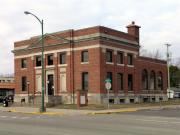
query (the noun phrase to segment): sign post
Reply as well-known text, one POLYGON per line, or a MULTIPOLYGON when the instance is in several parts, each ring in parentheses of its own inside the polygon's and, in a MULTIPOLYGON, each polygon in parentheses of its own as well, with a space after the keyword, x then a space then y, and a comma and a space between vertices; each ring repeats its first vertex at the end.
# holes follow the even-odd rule
POLYGON ((108 110, 109 108, 109 90, 111 89, 112 85, 111 86, 111 81, 108 77, 105 81, 105 86, 107 91, 108 101, 108 110))

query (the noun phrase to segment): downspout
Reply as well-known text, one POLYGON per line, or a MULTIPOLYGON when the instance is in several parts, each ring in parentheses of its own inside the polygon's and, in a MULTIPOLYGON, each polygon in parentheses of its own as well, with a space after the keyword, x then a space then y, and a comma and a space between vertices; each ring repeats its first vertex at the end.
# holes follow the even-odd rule
POLYGON ((70 84, 72 92, 73 96, 72 94, 73 98, 72 96, 73 100, 73 104, 75 104, 75 97, 74 82, 74 50, 73 52, 74 48, 74 33, 73 28, 70 32, 70 76, 71 84, 70 84))

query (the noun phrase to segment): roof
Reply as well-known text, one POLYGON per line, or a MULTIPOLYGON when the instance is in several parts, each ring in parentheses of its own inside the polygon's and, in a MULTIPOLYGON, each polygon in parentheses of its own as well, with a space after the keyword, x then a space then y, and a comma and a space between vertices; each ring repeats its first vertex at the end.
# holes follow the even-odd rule
POLYGON ((153 58, 141 56, 139 56, 139 59, 148 61, 153 62, 165 64, 167 64, 167 61, 160 59, 153 58))
MULTIPOLYGON (((122 44, 126 44, 131 47, 135 48, 139 48, 139 44, 136 37, 133 36, 127 33, 123 32, 117 30, 102 26, 96 26, 92 27, 75 30, 68 30, 57 32, 44 34, 44 47, 49 46, 64 44, 69 44, 72 39, 74 42, 74 43, 83 41, 88 40, 101 39, 101 40, 105 39, 109 39, 120 43, 122 44)), ((19 41, 14 43, 14 50, 11 52, 15 53, 20 51, 29 50, 36 48, 41 48, 41 41, 43 39, 39 36, 33 36, 35 37, 31 37, 29 40, 25 40, 19 41)))

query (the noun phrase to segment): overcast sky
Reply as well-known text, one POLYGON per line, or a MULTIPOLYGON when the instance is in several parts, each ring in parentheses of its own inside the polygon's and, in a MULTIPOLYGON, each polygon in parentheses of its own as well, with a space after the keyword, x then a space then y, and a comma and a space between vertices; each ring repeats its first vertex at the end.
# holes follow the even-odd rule
POLYGON ((40 26, 37 20, 31 16, 24 15, 23 12, 27 10, 37 15, 39 18, 44 19, 45 26, 45 33, 55 32, 67 29, 77 29, 92 26, 101 25, 113 28, 122 31, 126 32, 126 26, 134 20, 137 24, 141 26, 140 35, 140 44, 146 49, 150 51, 160 49, 161 53, 165 54, 166 50, 165 43, 171 43, 172 45, 170 49, 172 53, 172 58, 179 58, 180 56, 180 0, 0 0, 0 59, 1 63, 0 68, 0 73, 13 73, 14 71, 13 55, 11 52, 14 42, 17 41, 29 38, 32 36, 39 35, 41 31, 40 26))

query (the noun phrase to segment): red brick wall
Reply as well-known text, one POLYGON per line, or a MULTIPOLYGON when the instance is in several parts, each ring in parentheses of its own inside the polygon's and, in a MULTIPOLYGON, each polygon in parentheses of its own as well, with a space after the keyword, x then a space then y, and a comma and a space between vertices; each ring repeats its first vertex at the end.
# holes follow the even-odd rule
POLYGON ((100 88, 99 84, 100 84, 100 53, 100 49, 98 48, 94 49, 90 49, 88 50, 89 56, 89 63, 87 64, 81 64, 81 52, 83 51, 75 51, 74 56, 74 80, 75 90, 82 89, 82 80, 81 75, 82 77, 82 72, 88 72, 89 74, 89 92, 92 93, 99 93, 100 88))
POLYGON ((0 83, 0 89, 15 89, 15 83, 10 83, 6 82, 4 83, 0 83))
POLYGON ((154 71, 157 76, 158 72, 162 72, 163 76, 163 88, 164 94, 167 90, 167 65, 163 61, 158 63, 156 62, 151 61, 149 60, 145 60, 140 58, 138 61, 137 68, 138 70, 137 71, 139 76, 138 77, 139 86, 138 84, 139 87, 138 88, 139 90, 143 89, 140 87, 142 86, 141 79, 141 74, 143 69, 146 69, 150 75, 151 70, 152 71, 154 71))
MULTIPOLYGON (((134 59, 134 67, 127 67, 127 56, 124 56, 124 66, 117 65, 116 58, 118 56, 113 54, 113 65, 109 64, 106 64, 106 58, 105 53, 102 52, 102 48, 98 48, 88 49, 89 55, 89 64, 81 64, 81 52, 84 50, 79 50, 68 52, 71 54, 66 57, 68 67, 66 67, 67 87, 68 92, 72 92, 73 90, 77 90, 82 88, 82 82, 81 76, 82 72, 89 72, 89 93, 106 93, 104 85, 104 81, 106 77, 107 72, 113 72, 113 93, 118 93, 116 77, 117 77, 117 73, 123 73, 124 81, 124 91, 127 95, 128 93, 127 78, 128 74, 132 74, 134 83, 133 84, 133 93, 139 93, 141 89, 141 73, 143 69, 147 69, 149 72, 154 69, 155 73, 161 71, 163 74, 163 81, 164 87, 163 85, 164 92, 167 87, 167 74, 166 65, 161 61, 154 61, 146 59, 147 60, 138 57, 139 46, 132 47, 127 45, 122 45, 121 43, 117 43, 102 39, 94 39, 87 41, 76 42, 76 43, 53 46, 50 45, 53 44, 62 43, 62 41, 52 38, 47 37, 45 40, 45 51, 51 51, 73 47, 73 48, 77 49, 80 47, 85 47, 93 45, 102 44, 110 47, 114 47, 136 52, 137 56, 134 59)), ((35 83, 35 68, 34 70, 35 62, 35 58, 27 57, 27 69, 21 69, 21 59, 16 57, 15 62, 15 78, 16 84, 15 86, 16 90, 16 94, 22 93, 28 93, 21 91, 21 76, 27 76, 27 80, 30 81, 30 86, 29 88, 31 93, 34 92, 36 84, 35 83)), ((137 41, 135 37, 122 32, 103 27, 96 26, 98 27, 94 27, 75 31, 68 31, 60 33, 54 33, 57 35, 65 38, 69 37, 86 35, 100 32, 119 37, 133 41, 137 41)), ((58 67, 59 61, 59 54, 57 54, 57 57, 54 57, 54 69, 55 77, 54 75, 55 84, 54 84, 56 92, 54 93, 59 94, 60 85, 59 82, 60 68, 58 67)), ((15 56, 19 56, 36 53, 42 50, 39 48, 33 48, 35 49, 19 52, 15 52, 15 56)), ((16 42, 14 46, 16 47, 25 45, 30 44, 38 38, 35 37, 28 40, 16 42)), ((45 62, 46 64, 46 57, 45 62)))

